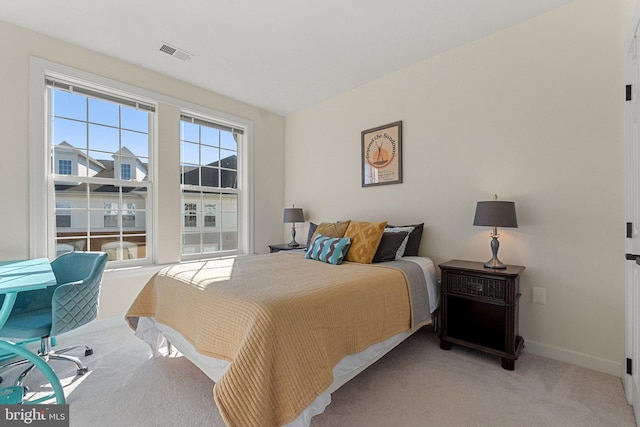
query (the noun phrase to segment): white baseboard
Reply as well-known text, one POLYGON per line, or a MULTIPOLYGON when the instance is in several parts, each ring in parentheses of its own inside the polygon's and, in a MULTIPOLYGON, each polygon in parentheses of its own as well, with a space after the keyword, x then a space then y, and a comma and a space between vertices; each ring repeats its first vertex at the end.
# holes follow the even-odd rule
POLYGON ((624 373, 622 363, 600 358, 590 355, 544 344, 525 339, 525 347, 524 351, 537 355, 564 362, 585 368, 590 369, 612 375, 618 377, 623 378, 624 373))

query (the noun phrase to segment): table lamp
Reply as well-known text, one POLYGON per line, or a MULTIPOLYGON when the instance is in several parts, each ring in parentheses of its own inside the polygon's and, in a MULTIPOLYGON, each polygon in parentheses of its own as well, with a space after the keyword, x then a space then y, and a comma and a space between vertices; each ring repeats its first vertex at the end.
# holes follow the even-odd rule
POLYGON ((287 245, 290 247, 297 247, 301 245, 295 240, 296 231, 295 227, 295 223, 300 222, 304 222, 304 216, 302 208, 295 208, 295 205, 292 205, 292 208, 285 208, 283 222, 286 223, 292 223, 291 233, 292 237, 292 241, 287 245))
POLYGON ((506 265, 501 262, 497 256, 499 245, 498 238, 497 227, 506 227, 517 228, 517 221, 514 201, 498 201, 496 194, 493 201, 481 201, 477 202, 473 226, 489 226, 493 227, 491 246, 493 256, 489 261, 484 264, 484 268, 502 269, 506 269, 506 265))

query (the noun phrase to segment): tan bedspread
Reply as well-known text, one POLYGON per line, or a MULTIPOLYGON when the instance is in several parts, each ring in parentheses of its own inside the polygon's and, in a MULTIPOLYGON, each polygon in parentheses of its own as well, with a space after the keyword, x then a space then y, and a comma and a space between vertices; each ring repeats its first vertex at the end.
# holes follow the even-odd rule
POLYGON ((406 276, 402 271, 389 267, 347 263, 337 266, 304 259, 302 254, 281 253, 183 264, 164 269, 149 281, 125 315, 131 327, 135 329, 138 317, 152 317, 178 331, 201 353, 229 361, 230 367, 214 387, 214 397, 222 417, 229 426, 279 426, 290 422, 333 382, 332 369, 346 355, 356 353, 395 334, 420 325, 411 325, 411 307, 406 276))

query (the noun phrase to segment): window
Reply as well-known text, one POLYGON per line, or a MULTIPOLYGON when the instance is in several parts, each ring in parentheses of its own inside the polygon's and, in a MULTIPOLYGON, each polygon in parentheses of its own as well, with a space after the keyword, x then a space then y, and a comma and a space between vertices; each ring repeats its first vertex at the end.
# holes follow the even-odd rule
MULTIPOLYGON (((137 265, 155 261, 151 248, 158 245, 162 262, 176 262, 190 257, 183 254, 183 239, 161 231, 171 227, 178 228, 179 232, 192 231, 195 250, 213 254, 253 253, 251 151, 253 127, 252 121, 125 83, 127 76, 118 81, 31 56, 30 62, 29 139, 29 245, 31 258, 54 257, 66 250, 105 250, 110 259, 137 265), (214 147, 237 154, 235 167, 220 163, 215 179, 219 180, 218 186, 183 185, 182 192, 172 191, 178 176, 157 182, 153 179, 157 174, 156 161, 174 157, 154 152, 154 148, 167 149, 179 142, 153 132, 158 127, 181 127, 181 115, 187 115, 224 127, 220 146, 205 143, 204 147, 214 147), (196 224, 188 229, 184 225, 184 217, 177 223, 171 209, 154 210, 153 194, 162 193, 162 206, 178 206, 182 212, 189 190, 198 196, 186 201, 196 205, 192 211, 196 224), (61 173, 59 160, 71 160, 71 174, 61 173), (224 137, 235 133, 236 145, 225 149, 224 137), (121 164, 130 164, 130 180, 123 179, 121 164), (161 182, 173 182, 171 192, 158 186, 161 182), (104 214, 116 216, 115 223, 108 218, 106 228, 104 214), (160 108, 156 106, 168 105, 173 108, 160 108)), ((202 258, 200 253, 192 258, 202 258)))
POLYGON ((215 213, 216 205, 214 204, 205 204, 204 209, 204 226, 207 227, 215 227, 216 225, 216 218, 215 213))
POLYGON ((62 175, 71 175, 72 173, 72 162, 71 160, 59 159, 58 162, 58 173, 62 175))
POLYGON ((121 179, 124 180, 131 180, 131 165, 127 163, 123 164, 121 164, 121 179))
POLYGON ((226 252, 238 250, 239 235, 239 217, 241 193, 238 183, 238 149, 244 134, 243 130, 219 123, 211 119, 182 113, 180 126, 181 172, 182 195, 184 210, 184 225, 182 235, 182 255, 226 252))
POLYGON ((56 212, 55 210, 56 217, 56 227, 61 228, 71 228, 71 202, 67 201, 56 201, 56 212))
POLYGON ((184 227, 197 227, 196 204, 194 203, 184 203, 184 227))
POLYGON ((123 228, 135 228, 135 211, 136 213, 135 203, 131 202, 127 202, 125 205, 125 209, 122 216, 123 228))
POLYGON ((141 179, 132 175, 131 165, 136 164, 149 169, 151 139, 150 128, 154 106, 58 78, 49 77, 44 80, 47 86, 48 108, 47 120, 49 132, 48 144, 52 165, 57 165, 57 174, 50 175, 54 185, 53 198, 56 204, 56 232, 54 237, 56 248, 64 248, 71 242, 83 242, 84 250, 104 251, 108 253, 110 262, 150 258, 147 242, 149 231, 146 218, 151 205, 149 198, 151 194, 150 170, 144 170, 141 179))
POLYGON ((111 227, 117 227, 117 222, 118 210, 117 203, 109 202, 104 203, 104 228, 111 227))

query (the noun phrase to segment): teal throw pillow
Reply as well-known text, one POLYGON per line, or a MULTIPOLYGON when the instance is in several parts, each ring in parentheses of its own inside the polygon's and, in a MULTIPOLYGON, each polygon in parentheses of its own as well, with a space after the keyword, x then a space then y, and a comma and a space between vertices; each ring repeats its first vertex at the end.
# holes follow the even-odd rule
POLYGON ((332 238, 319 234, 318 233, 305 254, 305 259, 310 259, 317 260, 335 265, 341 264, 351 245, 351 239, 347 237, 345 238, 332 238))

